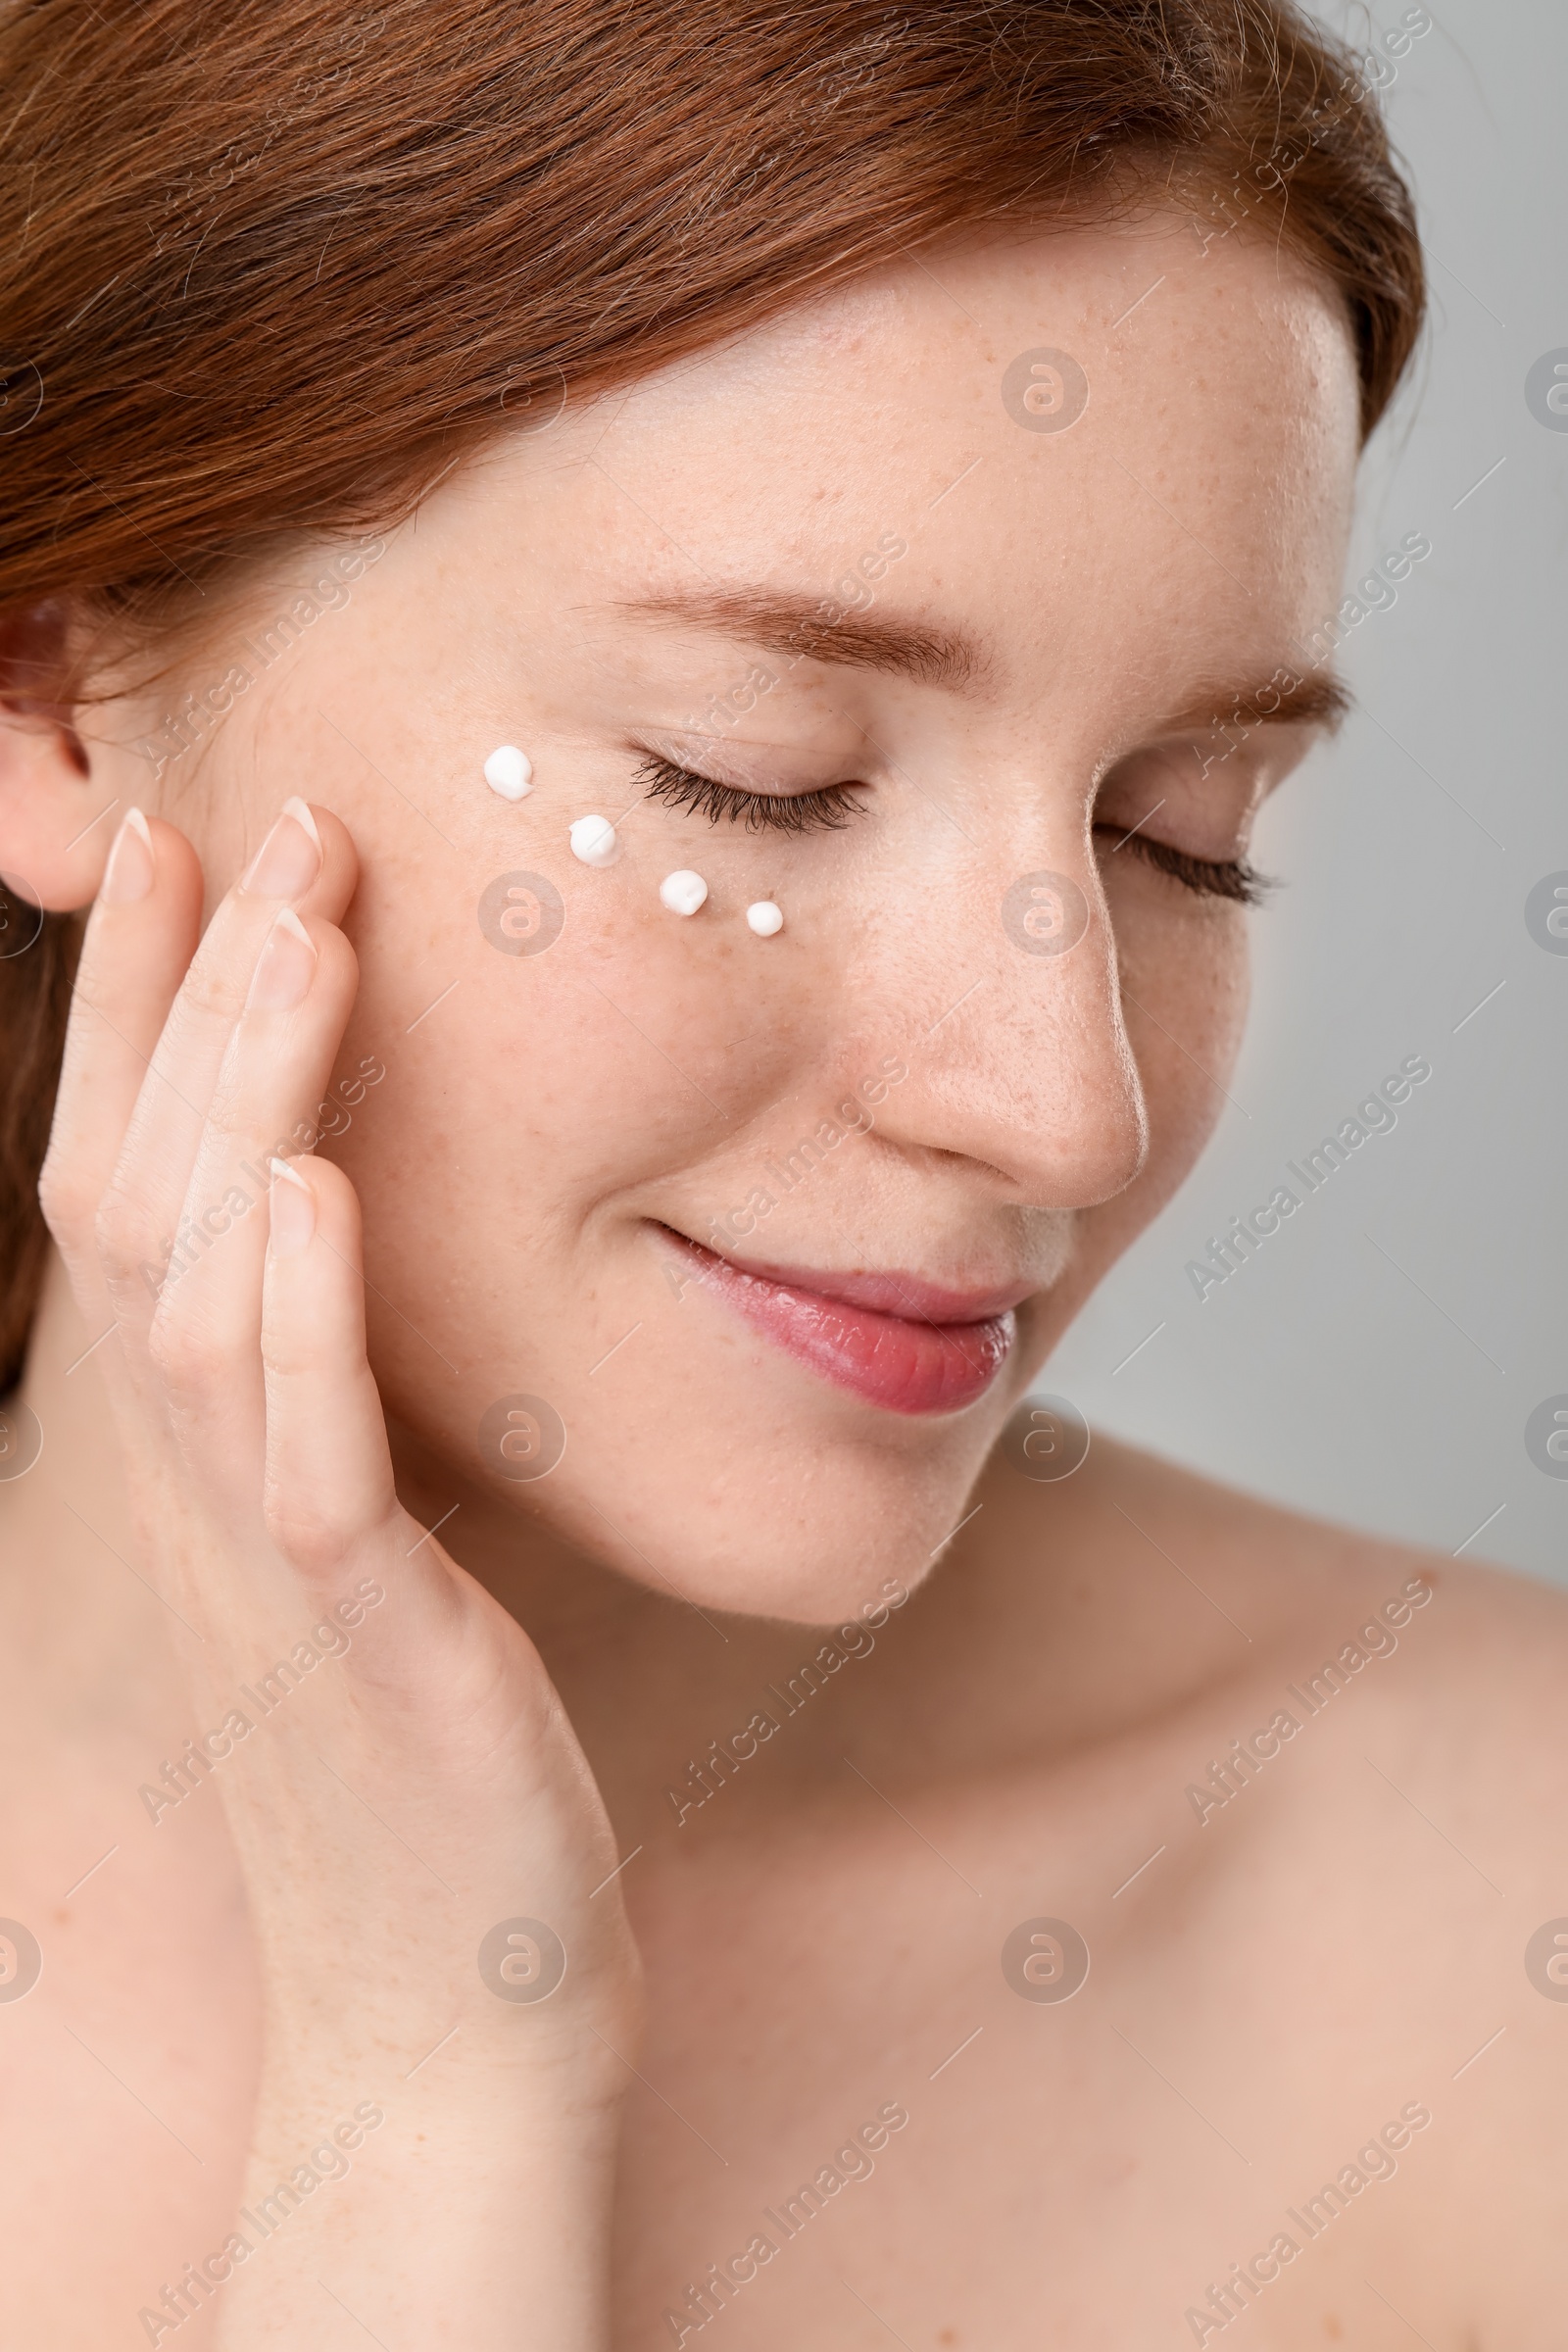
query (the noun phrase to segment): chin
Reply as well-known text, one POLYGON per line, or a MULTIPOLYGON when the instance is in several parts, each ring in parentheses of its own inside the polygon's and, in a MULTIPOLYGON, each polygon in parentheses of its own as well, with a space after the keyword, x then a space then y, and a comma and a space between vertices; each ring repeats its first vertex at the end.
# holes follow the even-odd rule
POLYGON ((644 1521, 637 1551, 595 1543, 600 1557, 610 1549, 616 1568, 658 1590, 673 1589, 706 1610, 817 1626, 849 1622, 886 1596, 890 1585, 906 1596, 921 1583, 965 1507, 965 1495, 987 1448, 980 1444, 956 1474, 910 1480, 906 1463, 847 1446, 822 1454, 804 1449, 749 1466, 741 1462, 710 1484, 701 1508, 676 1523, 644 1521))
POLYGON ((709 1610, 817 1625, 847 1622, 882 1597, 889 1581, 908 1593, 923 1580, 967 1508, 967 1497, 1026 1375, 997 1380, 984 1397, 960 1412, 915 1418, 842 1399, 834 1390, 801 1396, 811 1376, 791 1366, 762 1365, 750 1380, 739 1366, 704 1410, 688 1393, 596 1424, 577 1421, 560 1466, 528 1495, 525 1507, 547 1518, 555 1532, 632 1580, 709 1610))

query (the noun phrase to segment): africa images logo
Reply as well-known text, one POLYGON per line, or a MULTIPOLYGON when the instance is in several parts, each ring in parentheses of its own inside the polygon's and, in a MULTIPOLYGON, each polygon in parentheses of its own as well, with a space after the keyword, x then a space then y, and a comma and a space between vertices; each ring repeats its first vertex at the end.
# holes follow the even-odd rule
POLYGON ((1269 1200, 1246 1217, 1232 1216, 1226 1234, 1207 1238, 1207 1257, 1188 1260, 1185 1270, 1200 1301, 1237 1272, 1256 1250, 1374 1135, 1392 1132, 1397 1122, 1396 1106, 1408 1101, 1413 1087, 1427 1082, 1433 1066, 1423 1055, 1410 1055, 1313 1150, 1285 1164, 1291 1182, 1277 1184, 1269 1200))

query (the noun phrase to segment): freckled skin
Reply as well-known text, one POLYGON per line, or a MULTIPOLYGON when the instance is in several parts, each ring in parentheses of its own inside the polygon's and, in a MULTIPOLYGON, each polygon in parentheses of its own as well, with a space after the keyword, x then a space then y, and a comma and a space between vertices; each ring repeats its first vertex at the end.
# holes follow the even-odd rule
POLYGON ((474 1469, 472 1430, 493 1396, 514 1388, 550 1396, 574 1438, 541 1508, 554 1527, 649 1574, 595 1514, 596 1482, 611 1474, 647 1560, 703 1602, 820 1617, 928 1555, 960 1507, 1008 1408, 1099 1275, 1180 1181, 1211 1124, 1245 1006, 1244 919, 1133 861, 1091 852, 1091 812, 1131 825, 1162 797, 1182 847, 1232 855, 1250 805, 1305 745, 1298 730, 1257 741, 1200 784, 1139 768, 1137 756, 1196 681, 1268 675, 1336 591, 1354 457, 1354 381, 1334 299, 1265 250, 1217 261, 1172 232, 956 248, 935 270, 889 272, 494 456, 441 489, 279 679, 240 703, 214 756, 209 859, 220 875, 263 811, 253 776, 303 772, 373 851, 352 931, 363 964, 349 1050, 396 1050, 386 1092, 337 1148, 365 1200, 372 1277, 400 1310, 371 1309, 376 1371, 395 1412, 442 1455, 474 1469), (900 1432, 803 1376, 700 1295, 673 1296, 646 1241, 650 1216, 700 1238, 759 1170, 891 1053, 911 1068, 862 1153, 768 1215, 765 1256, 809 1265, 890 1265, 973 1285, 1032 1273, 1042 1284, 1004 1377, 979 1405, 944 1425, 900 1432), (876 585, 871 610, 965 627, 984 646, 988 682, 971 694, 801 662, 731 730, 784 785, 864 778, 864 811, 837 834, 760 836, 638 800, 639 736, 678 727, 759 658, 722 638, 617 619, 613 599, 751 579, 816 592, 891 530, 908 545, 876 585), (1011 354, 1041 341, 1044 320, 1089 374, 1088 411, 1060 436, 1021 432, 996 389, 1011 354), (1096 907, 1091 936, 1059 964, 1019 955, 997 917, 1007 885, 1039 868, 1077 876, 1096 907), (563 938, 545 956, 497 958, 472 919, 483 884, 510 867, 549 875, 567 906, 563 938), (474 786, 490 749, 516 739, 534 763, 534 790, 514 808, 474 786), (809 1475, 760 1529, 745 1497, 775 1466, 780 1426, 809 1475), (694 1486, 675 1472, 669 1431, 723 1427, 722 1474, 694 1486), (593 811, 619 824, 620 857, 604 872, 564 856, 567 826, 593 811), (710 881, 702 917, 674 926, 657 902, 659 879, 690 862, 710 881), (763 951, 739 919, 762 896, 786 907, 787 931, 763 951), (1140 268, 1168 285, 1114 330, 1140 268), (610 1382, 588 1370, 639 1321, 610 1382), (446 1006, 407 1027, 453 981, 446 1006))
MULTIPOLYGON (((491 452, 449 480, 157 796, 198 848, 216 901, 291 791, 342 817, 363 866, 348 919, 362 977, 338 1067, 386 1067, 330 1144, 365 1208, 369 1343, 404 1497, 536 1639, 612 1811, 652 2013, 627 2114, 618 2218, 616 2352, 678 2339, 664 2315, 894 2098, 910 2120, 724 2308, 725 2340, 754 2352, 876 2342, 1091 2352, 1196 2340, 1186 2315, 1410 2099, 1431 2104, 1432 2127, 1260 2295, 1245 2324, 1273 2352, 1322 2344, 1552 2352, 1562 2299, 1563 2017, 1525 1981, 1524 1937, 1568 1905, 1560 1881, 1562 1605, 1551 1593, 1293 1518, 1103 1438, 1059 1486, 1020 1477, 998 1436, 1081 1302, 1188 1173, 1212 1127, 1246 1016, 1246 913, 1115 846, 1135 825, 1197 859, 1237 858, 1255 808, 1309 747, 1305 728, 1254 727, 1236 748, 1172 714, 1275 673, 1337 599, 1354 478, 1355 370, 1337 298, 1280 251, 1157 220, 1133 229, 954 243, 491 452), (892 1057, 907 1072, 735 1249, 773 1265, 908 1273, 958 1290, 1032 1284, 995 1383, 957 1413, 883 1413, 775 1347, 706 1286, 672 1281, 655 1224, 702 1241, 892 1057), (617 601, 751 582, 822 600, 850 573, 863 612, 972 637, 980 666, 956 686, 806 659, 616 612, 617 601), (1200 1826, 1184 1791, 1416 1575, 1432 1604, 1234 1800, 1200 1826), (717 824, 646 796, 638 769, 683 750, 760 791, 853 783, 862 807, 844 829, 794 836, 717 824), (548 1479, 510 1485, 478 1446, 480 1417, 513 1393, 546 1398, 569 1434, 548 1479), (1094 1958, 1070 2003, 1020 1999, 998 1956, 1021 1921, 1072 1922, 1094 1958), (562 935, 543 955, 499 955, 475 915, 488 884, 544 875, 565 906, 562 935), (1089 400, 1068 430, 1021 426, 998 390, 1016 355, 1049 347, 1082 367, 1089 400), (1022 950, 1002 916, 1012 884, 1045 872, 1079 886, 1088 928, 1059 958, 1022 950), (572 858, 567 828, 592 812, 616 824, 622 855, 603 870, 572 858), (482 774, 499 744, 526 751, 533 789, 508 805, 482 774), (670 916, 658 883, 690 866, 710 885, 696 917, 670 916), (821 1663, 824 1624, 875 1630, 821 1663), (765 898, 786 915, 770 940, 744 919, 765 898)), ((54 1921, 48 1980, 14 2012, 7 2136, 24 2147, 8 2310, 16 2339, 79 2352, 136 2339, 135 2308, 230 2228, 260 2030, 236 1859, 205 1791, 154 1831, 134 1787, 195 1731, 155 1600, 118 1562, 119 1493, 84 1333, 53 1281, 28 1390, 51 1433, 46 1476, 0 1487, 0 1627, 28 1669, 0 1732, 12 1811, 1 1910, 54 1921), (198 2169, 60 2031, 69 2023, 204 2160, 198 2169), (111 1843, 120 1851, 63 1910, 60 1894, 111 1843)), ((152 702, 113 712, 100 756, 109 793, 143 797, 152 702)), ((256 584, 246 613, 283 611, 294 572, 256 584)), ((180 2328, 180 2351, 217 2340, 207 2312, 180 2328)))

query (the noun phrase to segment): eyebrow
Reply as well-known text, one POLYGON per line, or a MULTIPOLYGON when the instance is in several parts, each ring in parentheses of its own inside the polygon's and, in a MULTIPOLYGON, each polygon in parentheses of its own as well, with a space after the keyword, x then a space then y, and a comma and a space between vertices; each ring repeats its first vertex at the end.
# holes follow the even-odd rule
POLYGON ((1343 679, 1329 672, 1299 671, 1283 664, 1267 677, 1240 687, 1215 685, 1201 687, 1178 713, 1162 724, 1160 732, 1204 731, 1238 725, 1250 730, 1260 725, 1317 725, 1333 732, 1355 707, 1355 696, 1343 679), (1282 671, 1295 684, 1286 688, 1278 683, 1282 671), (1273 708, 1261 707, 1272 696, 1273 708))
MULTIPOLYGON (((964 631, 897 619, 887 614, 842 607, 835 620, 823 609, 837 607, 838 599, 802 597, 759 586, 740 586, 621 600, 612 609, 618 612, 671 625, 727 633, 790 657, 906 676, 922 683, 973 689, 988 680, 992 665, 977 640, 964 631)), ((1249 685, 1216 684, 1202 687, 1156 732, 1200 731, 1241 722, 1247 726, 1293 724, 1336 728, 1355 706, 1351 690, 1334 674, 1301 673, 1281 664, 1296 684, 1287 690, 1276 685, 1279 670, 1249 685), (1272 694, 1279 699, 1271 710, 1259 707, 1272 694)))
POLYGON ((713 630, 744 638, 780 655, 906 676, 922 683, 963 687, 978 684, 990 668, 978 642, 964 631, 895 619, 889 615, 840 607, 837 598, 802 597, 759 587, 740 587, 621 601, 616 611, 677 625, 713 630))

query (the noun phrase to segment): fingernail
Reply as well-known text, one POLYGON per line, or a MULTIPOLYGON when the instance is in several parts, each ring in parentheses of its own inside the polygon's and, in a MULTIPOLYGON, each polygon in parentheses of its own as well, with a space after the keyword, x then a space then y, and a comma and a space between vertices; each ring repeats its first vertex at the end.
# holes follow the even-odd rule
POLYGON ((292 815, 301 826, 315 846, 318 859, 321 854, 320 836, 309 805, 299 796, 289 796, 283 805, 284 812, 292 815))
POLYGON ((125 905, 145 897, 153 885, 155 870, 150 832, 146 817, 138 807, 129 808, 114 839, 98 896, 109 905, 125 905))
POLYGON ((314 1194, 306 1180, 287 1161, 273 1156, 269 1163, 272 1180, 270 1190, 270 1249, 274 1257, 296 1253, 307 1246, 314 1235, 316 1220, 314 1194))
POLYGON ((248 894, 289 900, 305 895, 319 871, 321 855, 319 836, 307 805, 297 797, 291 797, 242 878, 241 888, 248 894))
POLYGON ((299 1004, 311 988, 318 958, 305 927, 292 907, 285 906, 275 918, 261 951, 244 1008, 282 1011, 299 1004))

